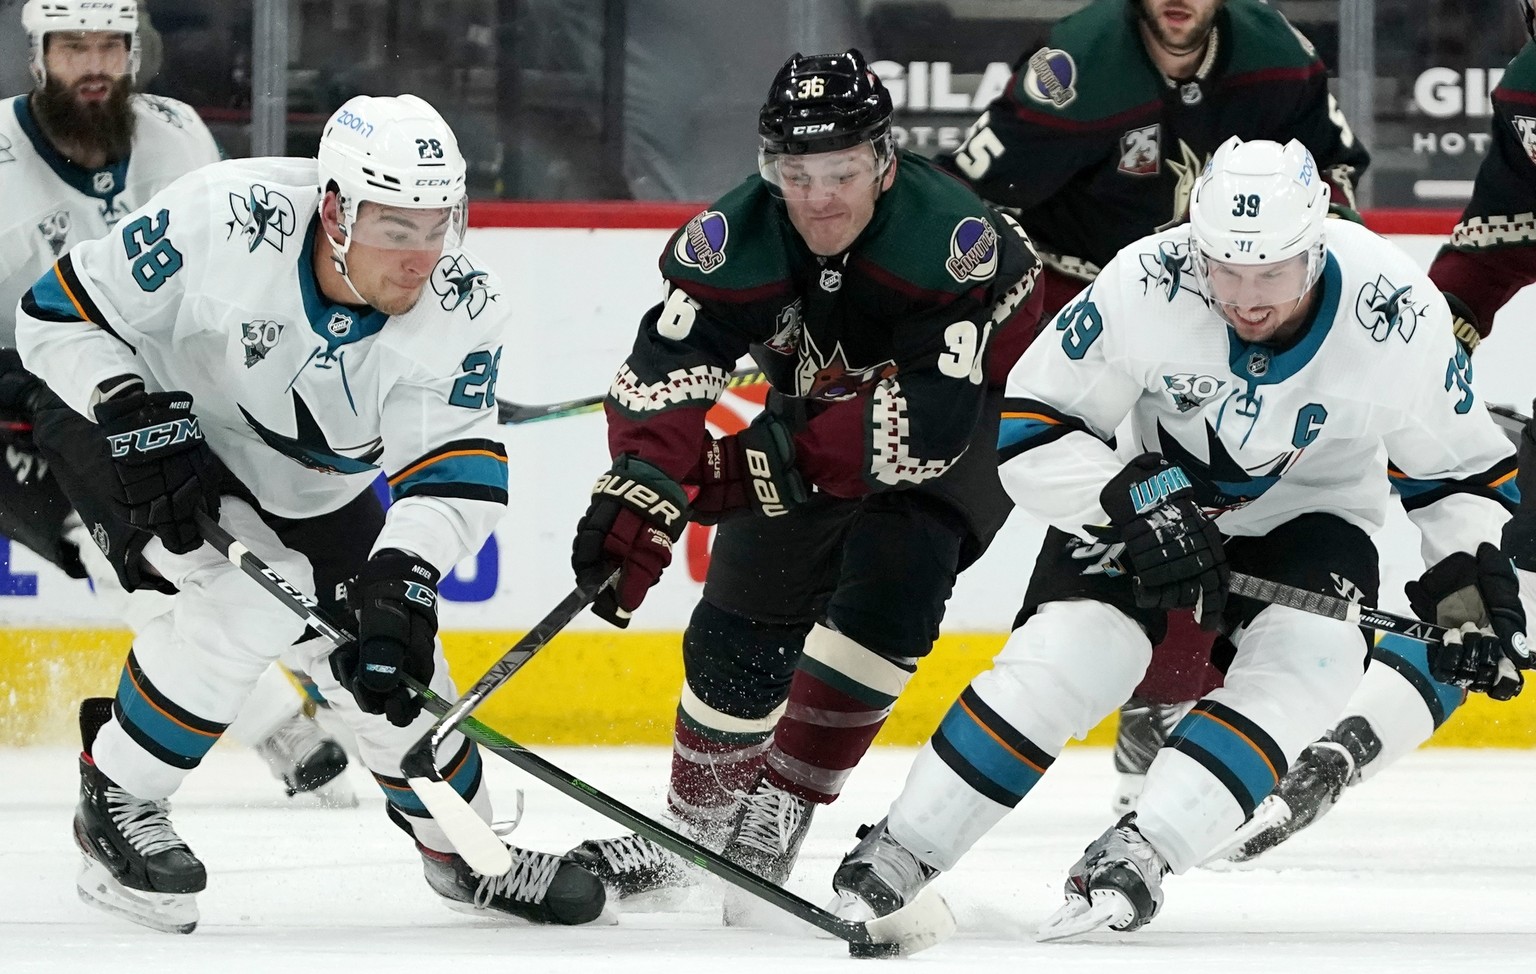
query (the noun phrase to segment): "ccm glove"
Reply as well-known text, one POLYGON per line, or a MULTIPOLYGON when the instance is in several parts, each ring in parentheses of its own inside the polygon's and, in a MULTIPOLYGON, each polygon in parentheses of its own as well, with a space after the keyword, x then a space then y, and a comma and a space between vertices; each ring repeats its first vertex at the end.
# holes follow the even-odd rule
POLYGON ((170 553, 188 553, 203 543, 195 518, 200 511, 217 519, 219 504, 219 464, 207 444, 193 410, 192 396, 184 392, 145 393, 138 385, 95 406, 96 421, 105 435, 118 482, 110 486, 114 508, 120 519, 159 538, 170 553))
POLYGON ((437 589, 440 577, 437 569, 417 556, 398 549, 384 549, 374 554, 347 587, 347 608, 356 615, 357 641, 332 653, 331 662, 334 674, 367 714, 384 714, 393 726, 406 727, 421 713, 421 700, 400 681, 404 673, 425 684, 430 684, 434 672, 435 638, 438 626, 437 589))
POLYGON ((1483 693, 1496 700, 1511 700, 1523 687, 1522 671, 1534 665, 1525 637, 1526 620, 1519 596, 1519 583, 1511 562, 1491 543, 1480 544, 1476 556, 1460 551, 1447 557, 1404 587, 1414 613, 1420 618, 1449 628, 1445 644, 1427 647, 1430 675, 1440 682, 1483 693))
POLYGON ((1228 570, 1221 533, 1195 502, 1193 489, 1184 471, 1155 453, 1146 453, 1131 461, 1101 492, 1100 502, 1112 520, 1112 529, 1105 533, 1106 539, 1124 544, 1122 557, 1131 576, 1137 606, 1166 610, 1193 608, 1202 627, 1214 630, 1226 606, 1228 570))
POLYGON ((719 439, 712 439, 704 449, 695 476, 697 492, 692 501, 692 520, 710 526, 731 517, 748 513, 771 517, 784 514, 807 499, 808 493, 802 477, 794 467, 795 454, 792 436, 787 426, 773 414, 763 412, 742 432, 719 439))
POLYGON ((656 467, 628 454, 619 456, 611 470, 600 477, 593 488, 590 505, 577 524, 571 561, 579 585, 600 584, 616 570, 621 571, 617 583, 601 590, 593 604, 593 612, 618 627, 627 628, 632 614, 672 559, 672 547, 686 528, 690 510, 683 487, 656 467))

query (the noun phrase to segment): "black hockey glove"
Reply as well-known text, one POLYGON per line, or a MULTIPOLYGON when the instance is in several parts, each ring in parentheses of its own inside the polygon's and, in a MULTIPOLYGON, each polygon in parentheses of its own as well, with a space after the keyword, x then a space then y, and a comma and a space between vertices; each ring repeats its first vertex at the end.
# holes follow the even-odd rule
POLYGON ((192 413, 193 398, 186 392, 147 393, 137 385, 95 406, 96 420, 106 438, 118 482, 110 487, 117 516, 131 525, 158 536, 168 551, 178 555, 194 550, 203 542, 195 518, 200 511, 216 519, 219 507, 220 466, 206 442, 196 416, 192 413))
POLYGON ((792 436, 787 426, 771 413, 763 412, 742 432, 719 439, 712 439, 705 447, 690 483, 696 483, 698 491, 692 502, 692 519, 700 524, 711 525, 738 515, 753 514, 772 517, 784 514, 807 499, 808 493, 802 477, 794 467, 794 448, 792 436))
POLYGON ((690 509, 682 486, 652 465, 628 454, 619 456, 611 470, 599 478, 593 488, 590 504, 578 523, 573 545, 572 564, 579 584, 599 584, 618 569, 621 573, 616 583, 601 590, 593 604, 593 613, 620 628, 628 627, 631 616, 672 559, 672 547, 686 527, 690 509))
POLYGON ((372 556, 358 575, 347 584, 347 603, 357 620, 357 641, 332 653, 332 671, 365 713, 384 714, 394 726, 407 727, 421 713, 421 700, 401 682, 402 672, 428 685, 434 673, 439 571, 423 560, 399 549, 383 549, 372 556))
POLYGON ((1515 567, 1523 571, 1536 571, 1536 428, 1536 419, 1526 421, 1517 448, 1518 469, 1516 479, 1521 498, 1516 513, 1505 525, 1502 532, 1501 547, 1505 555, 1513 561, 1515 567))
POLYGON ((25 369, 17 351, 12 348, 0 348, 0 445, 15 445, 25 449, 32 449, 32 428, 36 410, 53 398, 51 392, 39 378, 25 369))
POLYGON ((1457 551, 1426 571, 1419 580, 1408 582, 1404 587, 1413 610, 1421 619, 1452 629, 1444 645, 1427 647, 1431 677, 1441 682, 1484 693, 1496 700, 1510 700, 1523 689, 1522 670, 1532 669, 1533 661, 1525 637, 1526 620, 1519 596, 1519 583, 1511 562, 1491 543, 1480 544, 1476 556, 1457 551))
POLYGON ((1453 333, 1456 338, 1468 355, 1471 355, 1482 339, 1476 314, 1458 297, 1450 293, 1445 293, 1444 296, 1451 312, 1453 333))
POLYGON ((1124 544, 1121 560, 1131 576, 1137 606, 1167 610, 1193 608, 1203 629, 1216 629, 1226 604, 1228 571, 1221 533, 1195 502, 1193 489, 1183 471, 1155 453, 1146 453, 1131 461, 1101 492, 1100 502, 1112 520, 1112 530, 1102 533, 1105 540, 1124 544))

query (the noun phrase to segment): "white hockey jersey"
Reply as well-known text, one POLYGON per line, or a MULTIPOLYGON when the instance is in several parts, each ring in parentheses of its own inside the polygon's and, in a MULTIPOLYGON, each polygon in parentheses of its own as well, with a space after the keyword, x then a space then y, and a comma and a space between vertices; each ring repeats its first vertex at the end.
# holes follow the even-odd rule
POLYGON ((1098 497, 1106 482, 1141 452, 1156 451, 1188 472, 1200 502, 1227 536, 1261 535, 1305 512, 1329 512, 1373 534, 1384 522, 1391 483, 1422 532, 1425 563, 1494 541, 1517 499, 1514 450, 1472 391, 1472 364, 1452 336, 1448 309, 1442 295, 1406 254, 1360 225, 1329 220, 1327 255, 1316 313, 1297 341, 1284 349, 1244 343, 1206 303, 1191 268, 1187 226, 1147 237, 1121 251, 1087 290, 1057 314, 1011 372, 999 442, 1002 480, 1019 506, 1062 530, 1085 536, 1084 526, 1110 523, 1098 497), (1108 445, 1127 416, 1131 441, 1108 445))
POLYGON ((184 174, 220 159, 219 151, 208 129, 189 106, 171 99, 142 95, 134 95, 135 131, 130 158, 99 169, 84 169, 60 155, 41 133, 29 109, 27 95, 0 100, 0 346, 14 346, 15 310, 18 300, 37 278, 74 243, 102 236, 126 214, 184 174))
POLYGON ((507 308, 489 274, 461 250, 442 254, 416 307, 399 317, 330 302, 317 287, 313 263, 320 194, 315 160, 265 158, 218 163, 187 175, 129 215, 107 237, 81 244, 59 259, 23 298, 18 316, 18 347, 25 363, 73 408, 87 416, 96 385, 117 375, 139 374, 151 390, 189 392, 209 445, 270 513, 298 519, 335 510, 368 488, 381 468, 388 472, 395 501, 376 546, 411 550, 444 571, 480 546, 506 508, 506 451, 497 438, 495 387, 507 308))

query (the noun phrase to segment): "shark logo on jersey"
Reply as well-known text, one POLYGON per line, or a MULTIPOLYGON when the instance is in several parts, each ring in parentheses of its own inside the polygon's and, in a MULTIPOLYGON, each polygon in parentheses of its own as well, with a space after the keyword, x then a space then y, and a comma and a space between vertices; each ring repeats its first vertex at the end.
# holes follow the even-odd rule
POLYGON ((450 312, 463 306, 471 319, 476 318, 489 302, 499 298, 499 294, 488 291, 489 277, 486 271, 475 269, 463 255, 443 255, 434 267, 431 275, 432 289, 439 295, 443 309, 450 312))
POLYGON ((279 340, 283 327, 280 323, 269 320, 254 320, 242 323, 242 344, 245 350, 244 364, 247 370, 263 360, 279 340))
POLYGON ((1120 141, 1121 156, 1117 169, 1122 173, 1135 176, 1155 175, 1161 166, 1160 135, 1160 124, 1154 124, 1123 132, 1120 141))
POLYGON ((1226 385, 1226 381, 1207 375, 1197 375, 1193 373, 1181 373, 1173 375, 1164 375, 1163 380, 1176 408, 1182 413, 1198 409, 1216 397, 1226 385))
POLYGON ((13 162, 15 157, 11 150, 12 144, 10 140, 2 134, 0 134, 0 163, 13 162))
POLYGON ((1170 303, 1174 300, 1181 288, 1197 295, 1199 291, 1185 282, 1193 282, 1192 263, 1187 243, 1160 242, 1157 254, 1145 253, 1140 254, 1140 262, 1144 273, 1141 282, 1146 293, 1154 289, 1161 289, 1170 303))
POLYGON ((725 264, 729 229, 725 215, 719 211, 709 210, 697 215, 690 220, 679 234, 673 249, 673 255, 683 265, 695 268, 708 275, 725 264))
POLYGON ((335 338, 344 338, 349 334, 354 324, 354 320, 351 315, 340 311, 334 311, 326 325, 326 331, 335 338))
POLYGON ((1355 312, 1360 323, 1371 332, 1375 341, 1384 342, 1395 329, 1404 342, 1410 341, 1415 333, 1420 317, 1420 311, 1412 301, 1412 285, 1396 286, 1381 274, 1376 280, 1363 286, 1357 296, 1355 312))
POLYGON ((270 429, 259 422, 242 406, 238 407, 246 422, 267 446, 309 469, 324 473, 341 475, 367 472, 376 469, 376 462, 384 453, 382 440, 377 437, 356 446, 333 446, 298 391, 291 390, 295 421, 295 436, 289 437, 270 429))
POLYGON ((71 216, 68 210, 60 210, 47 216, 36 226, 50 247, 54 258, 58 258, 65 248, 69 232, 71 228, 71 216))
POLYGON ((777 317, 777 330, 764 344, 765 349, 783 355, 793 354, 798 344, 803 328, 801 299, 797 297, 791 304, 784 307, 777 317))
POLYGON ((1067 51, 1045 47, 1038 50, 1029 57, 1020 84, 1027 96, 1037 102, 1063 108, 1075 100, 1077 93, 1073 87, 1077 74, 1075 61, 1067 51))
POLYGON ((824 355, 817 349, 810 333, 806 332, 799 347, 800 355, 797 378, 797 391, 801 397, 826 401, 837 401, 852 398, 871 388, 882 379, 897 374, 895 361, 889 359, 867 367, 856 367, 850 364, 840 341, 836 343, 830 355, 824 355))
POLYGON ((229 199, 232 218, 227 224, 227 239, 232 239, 237 229, 246 240, 248 252, 253 252, 264 242, 280 253, 284 250, 284 241, 294 233, 297 221, 292 203, 284 194, 271 190, 260 184, 253 184, 244 197, 230 192, 229 199))
POLYGON ((988 221, 975 217, 967 217, 960 221, 952 231, 949 248, 951 257, 944 263, 947 271, 957 282, 976 281, 989 281, 995 274, 999 258, 998 238, 995 230, 988 221))
POLYGON ((181 113, 163 100, 155 96, 141 94, 139 97, 143 105, 157 115, 166 123, 176 128, 181 129, 185 127, 181 113))
POLYGON ((1247 468, 1232 456, 1216 431, 1209 422, 1202 422, 1206 435, 1206 460, 1201 459, 1158 422, 1159 450, 1168 461, 1184 470, 1193 486, 1197 502, 1209 512, 1219 513, 1238 509, 1259 498, 1275 485, 1300 457, 1302 451, 1287 451, 1247 468))

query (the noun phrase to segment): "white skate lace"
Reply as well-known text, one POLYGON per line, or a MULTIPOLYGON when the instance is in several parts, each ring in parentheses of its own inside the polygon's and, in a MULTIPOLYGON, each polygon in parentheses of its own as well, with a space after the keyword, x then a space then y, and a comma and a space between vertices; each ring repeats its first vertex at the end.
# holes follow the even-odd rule
POLYGON ((740 830, 735 839, 741 844, 773 855, 780 855, 788 851, 791 838, 797 831, 804 816, 804 805, 792 795, 769 785, 759 792, 737 794, 738 799, 747 806, 740 830))
POLYGON ((636 872, 665 865, 665 851, 658 845, 638 835, 628 835, 609 839, 596 840, 591 843, 603 856, 616 873, 636 872))
POLYGON ((562 861, 558 856, 510 847, 514 863, 506 873, 496 876, 475 873, 478 883, 473 902, 476 907, 483 909, 497 896, 507 897, 529 903, 538 903, 543 900, 562 861))
POLYGON ((171 826, 168 818, 169 804, 163 800, 151 800, 138 798, 116 786, 107 788, 106 796, 109 812, 117 829, 141 855, 148 857, 170 849, 187 847, 171 826))

